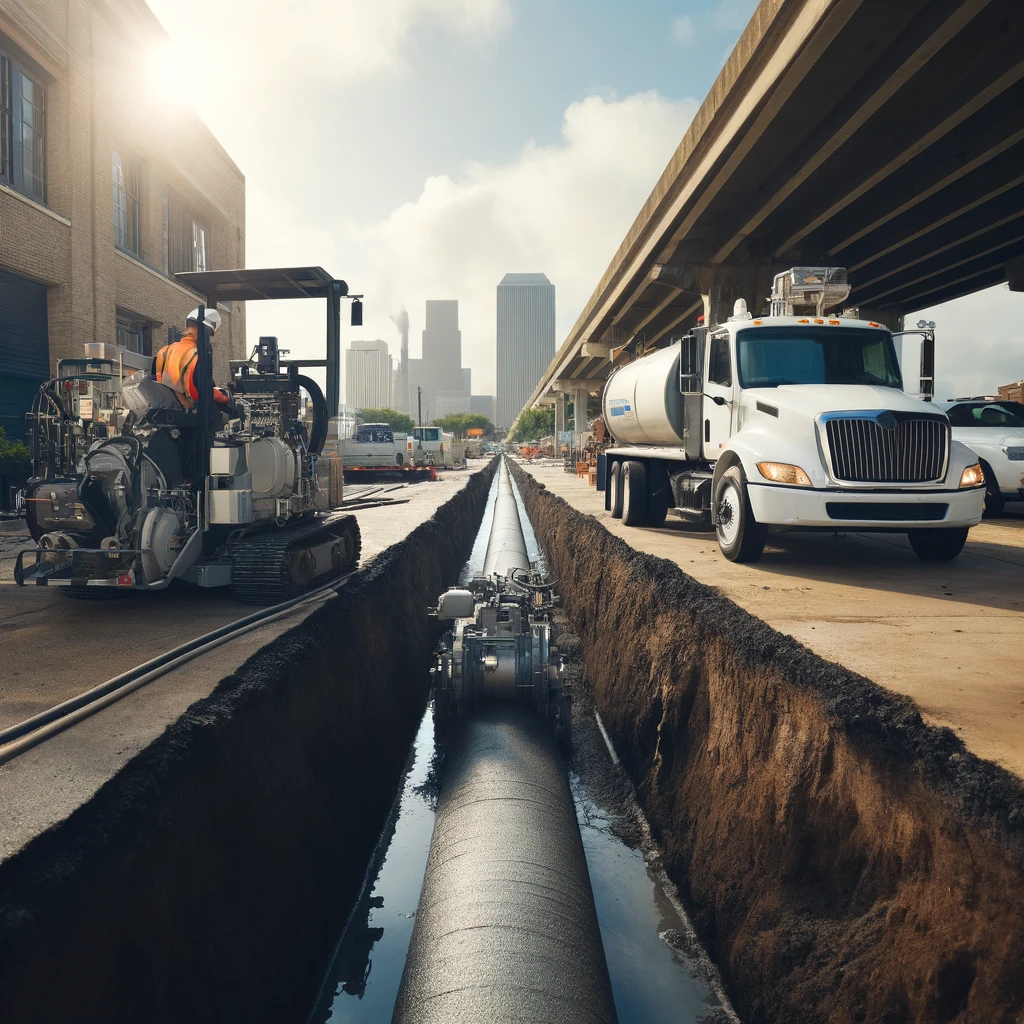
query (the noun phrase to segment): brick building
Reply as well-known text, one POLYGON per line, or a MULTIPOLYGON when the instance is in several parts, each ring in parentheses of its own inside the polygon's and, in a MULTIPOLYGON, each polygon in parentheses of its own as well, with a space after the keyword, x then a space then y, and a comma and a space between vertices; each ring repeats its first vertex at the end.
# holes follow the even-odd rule
MULTIPOLYGON (((40 383, 55 372, 57 359, 82 356, 85 342, 118 346, 128 364, 155 353, 198 303, 198 296, 171 279, 175 271, 244 267, 244 177, 209 130, 184 106, 160 99, 149 72, 162 59, 168 75, 202 74, 203 52, 168 62, 166 34, 143 0, 0 0, 0 422, 13 437, 23 434, 23 417, 40 383)), ((234 309, 221 305, 224 325, 215 345, 215 377, 225 378, 228 358, 242 358, 245 345, 244 305, 234 309)))

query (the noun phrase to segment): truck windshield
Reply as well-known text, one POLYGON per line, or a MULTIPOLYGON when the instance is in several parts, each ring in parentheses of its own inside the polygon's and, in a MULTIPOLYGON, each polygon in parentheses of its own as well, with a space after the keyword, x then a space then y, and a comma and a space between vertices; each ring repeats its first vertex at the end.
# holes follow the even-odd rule
POLYGON ((901 376, 891 335, 884 330, 838 327, 765 327, 745 329, 737 333, 739 378, 741 386, 746 388, 809 384, 871 385, 902 388, 901 376))
POLYGON ((973 404, 961 404, 950 407, 947 411, 952 427, 1006 427, 1019 428, 1024 427, 1024 405, 1013 402, 997 403, 990 402, 973 404))

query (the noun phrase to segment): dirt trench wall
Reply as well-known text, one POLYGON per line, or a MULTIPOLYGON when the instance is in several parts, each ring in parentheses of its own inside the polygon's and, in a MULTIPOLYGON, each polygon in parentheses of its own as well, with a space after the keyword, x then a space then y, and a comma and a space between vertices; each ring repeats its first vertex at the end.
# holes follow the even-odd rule
POLYGON ((746 1024, 957 1022, 961 1024, 1018 1024, 1024 1020, 1024 788, 1016 778, 969 753, 952 732, 924 725, 914 704, 808 651, 685 574, 673 563, 637 552, 603 528, 596 518, 577 512, 517 467, 516 479, 583 651, 585 666, 601 716, 633 781, 675 880, 746 1024))
POLYGON ((496 460, 429 520, 377 558, 325 606, 257 654, 184 715, 65 822, 39 837, 0 868, 0 1018, 13 1022, 267 1022, 304 1021, 396 791, 425 699, 427 662, 439 628, 424 612, 467 559, 485 506, 496 460))

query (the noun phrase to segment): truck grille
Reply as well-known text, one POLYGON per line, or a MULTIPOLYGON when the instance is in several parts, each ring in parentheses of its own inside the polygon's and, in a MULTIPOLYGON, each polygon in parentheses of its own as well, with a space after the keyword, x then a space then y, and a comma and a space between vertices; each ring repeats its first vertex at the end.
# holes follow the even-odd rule
POLYGON ((950 433, 948 424, 944 419, 886 412, 865 417, 841 416, 827 419, 825 425, 834 479, 838 480, 875 483, 908 483, 932 481, 941 478, 946 466, 950 433))

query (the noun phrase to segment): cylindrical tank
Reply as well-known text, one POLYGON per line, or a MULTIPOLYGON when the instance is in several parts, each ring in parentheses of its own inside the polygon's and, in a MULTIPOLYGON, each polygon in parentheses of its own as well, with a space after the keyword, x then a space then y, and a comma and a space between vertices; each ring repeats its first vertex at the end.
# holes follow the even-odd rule
POLYGON ((484 564, 484 575, 489 576, 496 573, 507 577, 513 569, 529 569, 530 565, 518 510, 507 466, 503 458, 499 471, 499 481, 494 510, 492 527, 484 564))
POLYGON ((425 877, 392 1024, 435 1024, 542 1021, 551 1024, 615 1024, 616 1014, 583 846, 564 764, 549 723, 535 712, 508 702, 495 702, 460 720, 448 743, 442 787, 425 877))
POLYGON ((602 402, 605 425, 618 443, 678 446, 684 443, 684 414, 683 397, 680 391, 680 345, 676 343, 625 365, 614 371, 605 384, 602 402))

